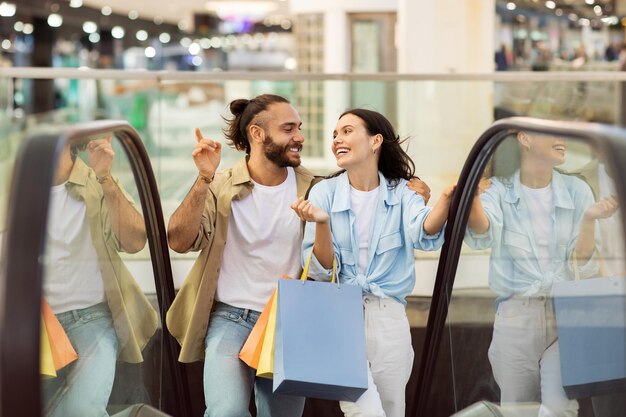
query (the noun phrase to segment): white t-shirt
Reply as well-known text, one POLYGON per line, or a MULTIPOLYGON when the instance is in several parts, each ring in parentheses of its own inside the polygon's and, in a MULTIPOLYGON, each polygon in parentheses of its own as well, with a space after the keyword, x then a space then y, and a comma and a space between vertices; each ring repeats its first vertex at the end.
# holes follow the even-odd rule
POLYGON ((365 274, 368 264, 368 256, 369 240, 373 214, 377 206, 377 199, 380 186, 370 191, 360 191, 351 186, 350 197, 350 202, 351 208, 355 216, 354 228, 359 249, 359 258, 357 271, 361 274, 365 274))
POLYGON ((296 279, 300 268, 300 252, 302 239, 301 222, 296 214, 290 207, 297 198, 297 188, 295 171, 289 166, 287 179, 283 183, 276 186, 266 186, 256 183, 250 195, 239 201, 232 200, 227 236, 217 288, 216 300, 236 307, 262 311, 277 284, 277 280, 285 275, 296 279))
POLYGON ((46 260, 44 271, 44 296, 55 313, 84 308, 105 301, 104 285, 97 254, 92 239, 88 222, 86 204, 69 196, 65 183, 51 188, 49 215, 47 225, 46 260))
POLYGON ((553 194, 551 184, 546 187, 536 189, 521 185, 529 211, 538 252, 538 258, 539 264, 543 272, 548 272, 552 270, 552 265, 550 257, 549 245, 552 239, 553 231, 553 221, 552 217, 553 203, 553 194))

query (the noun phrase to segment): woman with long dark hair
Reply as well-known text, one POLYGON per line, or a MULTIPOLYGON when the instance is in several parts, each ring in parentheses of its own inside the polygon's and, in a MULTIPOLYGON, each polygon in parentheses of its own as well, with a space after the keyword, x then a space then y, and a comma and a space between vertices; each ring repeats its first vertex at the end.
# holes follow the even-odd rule
POLYGON ((437 250, 443 243, 443 228, 454 186, 447 188, 434 208, 427 207, 423 198, 408 187, 408 183, 414 176, 414 164, 401 146, 402 142, 389 121, 380 113, 363 109, 354 109, 341 114, 333 135, 332 150, 342 171, 312 188, 308 200, 298 199, 292 207, 306 223, 302 252, 304 261, 311 256, 310 277, 320 280, 330 280, 333 259, 337 260, 337 272, 339 282, 362 286, 365 314, 366 348, 369 365, 369 385, 367 390, 355 403, 342 401, 340 405, 346 416, 375 416, 400 417, 405 415, 405 387, 411 372, 414 354, 412 348, 409 324, 405 312, 406 296, 410 294, 415 284, 414 249, 437 250))

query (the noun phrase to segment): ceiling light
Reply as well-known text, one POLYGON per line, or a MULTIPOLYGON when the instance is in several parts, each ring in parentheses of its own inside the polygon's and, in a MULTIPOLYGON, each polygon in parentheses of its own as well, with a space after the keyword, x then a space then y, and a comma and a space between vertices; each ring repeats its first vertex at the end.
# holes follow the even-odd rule
POLYGON ((563 14, 563 10, 559 8, 555 10, 555 14, 558 16, 562 16, 563 14))
POLYGON ((153 18, 153 22, 157 25, 161 25, 163 22, 163 18, 160 16, 156 16, 153 18))
POLYGON ((146 48, 145 47, 144 53, 147 58, 154 58, 156 54, 156 49, 150 46, 146 48))
POLYGON ((8 50, 11 46, 12 44, 10 40, 6 39, 2 41, 1 45, 3 49, 8 50))
POLYGON ((132 10, 128 12, 128 15, 129 19, 134 20, 136 20, 137 19, 139 15, 137 11, 136 10, 132 10))
POLYGON ((100 37, 99 33, 95 32, 93 33, 91 33, 88 38, 91 43, 97 43, 100 41, 100 37))
POLYGON ((82 27, 84 32, 91 34, 97 31, 97 24, 92 21, 85 21, 82 27))
POLYGON ((171 36, 167 33, 164 32, 159 35, 159 41, 164 44, 166 44, 170 42, 171 38, 171 36))
POLYGON ((61 26, 63 22, 63 19, 61 15, 53 13, 48 16, 47 21, 48 25, 51 27, 57 28, 61 26))
POLYGON ((272 1, 237 1, 230 0, 228 1, 207 1, 205 4, 205 9, 215 13, 222 19, 236 16, 241 19, 250 18, 260 19, 264 17, 268 14, 276 10, 277 4, 272 1))
POLYGON ((506 8, 509 10, 515 10, 516 8, 516 4, 512 2, 508 2, 506 5, 506 8))
POLYGON ((69 6, 73 8, 80 8, 83 4, 82 0, 70 0, 70 2, 69 6))
POLYGON ((11 17, 15 15, 16 11, 16 5, 13 3, 5 2, 1 2, 0 5, 0 16, 5 17, 11 17))
POLYGON ((192 64, 195 66, 200 66, 202 63, 203 62, 201 57, 199 56, 194 56, 192 59, 192 64))
POLYGON ((190 45, 189 44, 188 50, 191 55, 197 55, 200 53, 201 49, 200 45, 198 43, 194 42, 190 45))
POLYGON ((545 6, 550 9, 554 9, 556 8, 556 4, 553 0, 549 0, 545 2, 545 6))
POLYGON ((16 21, 14 25, 14 30, 17 32, 22 32, 24 27, 24 23, 21 21, 16 21))
POLYGON ((602 7, 599 5, 595 5, 593 9, 595 14, 598 16, 601 16, 602 14, 602 7))
POLYGON ((116 26, 111 29, 111 33, 112 37, 116 39, 120 39, 124 38, 125 35, 125 31, 123 27, 119 26, 116 26))
POLYGON ((140 30, 136 32, 136 39, 140 41, 146 41, 148 38, 148 33, 144 30, 140 30))
POLYGON ((595 0, 585 0, 585 3, 589 5, 593 5, 595 2, 595 0))
POLYGON ((25 25, 24 23, 23 33, 29 35, 27 34, 32 34, 34 30, 34 26, 32 24, 28 23, 26 23, 25 25))
POLYGON ((103 6, 101 10, 102 15, 107 16, 111 15, 112 13, 112 8, 108 6, 103 6))

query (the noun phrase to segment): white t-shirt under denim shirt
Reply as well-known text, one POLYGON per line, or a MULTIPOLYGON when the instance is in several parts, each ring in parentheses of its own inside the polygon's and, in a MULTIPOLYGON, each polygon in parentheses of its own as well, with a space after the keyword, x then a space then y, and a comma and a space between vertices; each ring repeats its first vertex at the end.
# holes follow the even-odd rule
POLYGON ((553 191, 551 185, 541 188, 531 188, 521 184, 521 188, 529 211, 530 219, 532 219, 532 229, 537 247, 537 256, 539 264, 543 272, 547 272, 552 271, 552 263, 550 257, 550 242, 553 240, 554 222, 552 215, 553 209, 553 191))
POLYGON ((77 200, 70 196, 66 187, 66 183, 52 187, 47 225, 46 260, 44 271, 44 296, 56 314, 72 310, 85 308, 105 301, 104 285, 98 258, 92 239, 87 216, 87 209, 85 203, 77 200))
POLYGON ((372 222, 372 217, 375 210, 380 186, 370 191, 360 191, 351 186, 350 189, 350 202, 351 208, 355 216, 354 226, 359 252, 358 267, 357 269, 359 274, 365 274, 367 268, 368 258, 368 253, 370 234, 372 222))
MULTIPOLYGON (((505 180, 495 177, 491 178, 492 186, 479 195, 490 224, 489 229, 484 234, 476 234, 468 228, 465 237, 465 242, 473 249, 482 250, 491 248, 489 273, 489 284, 491 289, 499 295, 501 299, 517 294, 530 296, 550 290, 554 282, 574 279, 574 274, 571 268, 573 254, 578 237, 580 226, 585 210, 595 202, 590 187, 578 178, 553 171, 551 186, 553 191, 554 228, 550 242, 550 248, 553 254, 551 271, 543 272, 533 254, 539 252, 531 231, 533 219, 521 186, 518 170, 511 178, 505 180)), ((578 273, 582 279, 596 275, 599 269, 594 259, 583 265, 578 264, 578 273)))
POLYGON ((262 311, 269 298, 276 287, 278 279, 286 275, 295 278, 300 269, 301 221, 290 206, 297 198, 297 184, 294 169, 289 166, 287 180, 276 186, 266 186, 255 183, 251 194, 241 200, 232 201, 225 249, 217 285, 216 300, 236 307, 262 311))
MULTIPOLYGON (((365 274, 358 272, 357 267, 360 253, 353 227, 354 214, 350 196, 350 184, 347 173, 320 182, 310 189, 309 200, 316 206, 329 213, 333 240, 334 254, 338 262, 338 277, 340 282, 348 284, 361 286, 364 293, 369 293, 382 298, 393 298, 406 306, 406 296, 410 294, 415 284, 415 268, 414 249, 431 251, 439 249, 443 245, 444 229, 433 235, 428 235, 423 228, 423 224, 431 209, 425 205, 423 197, 408 188, 406 180, 401 180, 394 186, 379 172, 380 187, 376 199, 371 221, 372 225, 369 237, 368 260, 369 268, 365 274)), ((315 240, 316 223, 307 221, 302 246, 302 256, 307 257, 311 251, 315 240)), ((331 270, 325 269, 313 255, 309 276, 318 280, 330 280, 331 270)))

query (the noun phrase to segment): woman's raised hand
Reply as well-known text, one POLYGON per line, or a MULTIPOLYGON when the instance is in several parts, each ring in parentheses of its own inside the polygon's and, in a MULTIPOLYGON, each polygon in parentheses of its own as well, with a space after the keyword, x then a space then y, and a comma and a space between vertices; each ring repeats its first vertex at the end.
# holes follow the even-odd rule
POLYGON ((304 197, 300 197, 290 206, 294 210, 301 220, 309 222, 321 223, 325 223, 329 222, 330 217, 325 211, 318 207, 312 204, 309 200, 305 200, 304 197))

